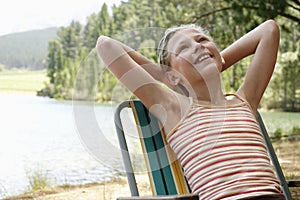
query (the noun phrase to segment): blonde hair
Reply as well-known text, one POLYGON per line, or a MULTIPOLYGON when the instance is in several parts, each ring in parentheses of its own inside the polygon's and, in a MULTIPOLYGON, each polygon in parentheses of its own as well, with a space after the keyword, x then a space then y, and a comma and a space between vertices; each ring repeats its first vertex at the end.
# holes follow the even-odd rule
POLYGON ((167 47, 171 38, 178 32, 184 30, 189 29, 193 29, 198 31, 211 39, 210 35, 209 35, 208 31, 207 31, 201 27, 194 24, 190 24, 186 25, 182 25, 170 28, 168 28, 165 32, 158 45, 157 52, 158 63, 164 72, 169 71, 171 66, 170 67, 170 62, 169 58, 170 52, 168 52, 167 47))

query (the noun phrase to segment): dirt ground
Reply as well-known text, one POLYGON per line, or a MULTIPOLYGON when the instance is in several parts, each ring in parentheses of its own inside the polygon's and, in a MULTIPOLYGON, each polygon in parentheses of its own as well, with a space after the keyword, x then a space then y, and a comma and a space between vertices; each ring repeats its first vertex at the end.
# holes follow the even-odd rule
MULTIPOLYGON (((122 177, 105 183, 98 183, 81 186, 68 187, 62 188, 64 187, 51 188, 46 190, 38 191, 4 199, 5 200, 27 200, 31 199, 38 200, 111 200, 115 199, 119 197, 130 197, 130 192, 126 177, 122 177)), ((296 179, 300 180, 300 139, 291 141, 285 140, 279 141, 274 144, 274 148, 281 164, 281 166, 287 179, 296 179)), ((136 177, 140 194, 142 196, 152 196, 147 175, 138 175, 136 177)), ((293 200, 300 200, 300 188, 290 188, 293 195, 293 200)))
MULTIPOLYGON (((130 197, 130 191, 125 177, 122 177, 106 183, 100 183, 90 184, 82 186, 69 187, 65 188, 59 187, 55 188, 51 188, 40 191, 38 191, 4 199, 5 200, 27 200, 31 199, 38 200, 111 200, 115 199, 119 197, 130 197)), ((151 194, 150 187, 146 180, 148 179, 146 175, 142 175, 136 177, 140 194, 144 196, 150 196, 151 194)))

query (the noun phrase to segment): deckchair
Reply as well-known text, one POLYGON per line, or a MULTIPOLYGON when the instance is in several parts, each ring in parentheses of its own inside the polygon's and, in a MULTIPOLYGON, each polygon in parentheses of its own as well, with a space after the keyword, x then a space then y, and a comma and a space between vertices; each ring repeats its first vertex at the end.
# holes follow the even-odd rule
MULTIPOLYGON (((179 163, 174 157, 173 153, 169 150, 165 140, 163 130, 162 130, 158 121, 139 100, 128 100, 130 101, 125 101, 118 105, 116 109, 114 118, 121 151, 130 190, 132 197, 122 197, 117 199, 129 200, 140 199, 148 200, 146 199, 182 199, 191 200, 200 198, 196 195, 190 194, 190 189, 184 177, 179 163), (153 197, 139 197, 139 194, 130 156, 127 145, 120 113, 125 108, 131 108, 136 122, 142 148, 145 153, 145 160, 147 167, 150 183, 152 189, 153 197)), ((258 112, 258 121, 265 138, 268 150, 277 175, 281 183, 286 199, 288 200, 292 199, 290 194, 289 187, 300 187, 300 181, 286 181, 274 150, 267 132, 261 117, 258 112)))

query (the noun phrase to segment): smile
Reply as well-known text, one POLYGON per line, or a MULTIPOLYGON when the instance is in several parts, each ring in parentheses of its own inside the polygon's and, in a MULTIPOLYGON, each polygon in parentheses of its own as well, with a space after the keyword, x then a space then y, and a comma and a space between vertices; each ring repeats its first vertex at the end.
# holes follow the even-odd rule
POLYGON ((203 61, 212 57, 210 54, 206 53, 201 55, 195 60, 194 64, 197 64, 203 62, 203 61))

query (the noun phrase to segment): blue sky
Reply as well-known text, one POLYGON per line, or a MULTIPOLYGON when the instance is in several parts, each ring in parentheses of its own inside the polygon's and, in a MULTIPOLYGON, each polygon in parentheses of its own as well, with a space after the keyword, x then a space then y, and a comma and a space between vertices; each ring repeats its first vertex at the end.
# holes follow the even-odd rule
POLYGON ((7 0, 1 4, 0 9, 0 36, 3 35, 12 33, 44 28, 56 26, 67 26, 72 20, 76 20, 85 23, 86 17, 92 13, 100 12, 101 7, 104 2, 110 7, 114 4, 119 5, 122 0, 24 0, 7 0))

